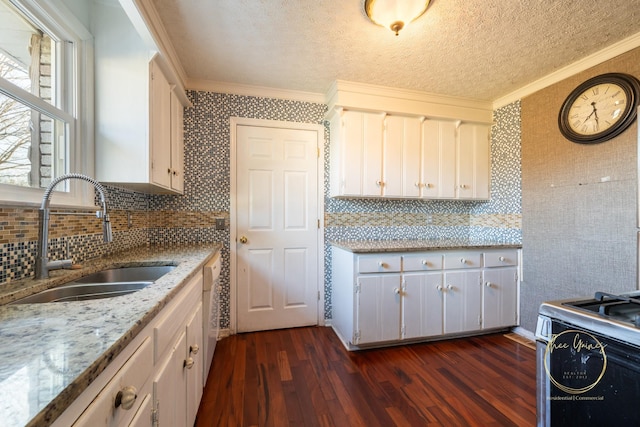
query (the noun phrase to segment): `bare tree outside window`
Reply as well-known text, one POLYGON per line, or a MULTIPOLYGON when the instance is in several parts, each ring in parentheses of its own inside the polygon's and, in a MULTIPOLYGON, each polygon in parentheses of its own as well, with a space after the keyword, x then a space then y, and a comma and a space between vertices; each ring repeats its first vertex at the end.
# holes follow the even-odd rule
MULTIPOLYGON (((24 186, 30 186, 31 164, 30 158, 31 150, 31 109, 16 100, 0 94, 0 183, 24 186)), ((10 81, 25 90, 30 90, 31 81, 28 71, 11 58, 0 51, 0 77, 10 81)))

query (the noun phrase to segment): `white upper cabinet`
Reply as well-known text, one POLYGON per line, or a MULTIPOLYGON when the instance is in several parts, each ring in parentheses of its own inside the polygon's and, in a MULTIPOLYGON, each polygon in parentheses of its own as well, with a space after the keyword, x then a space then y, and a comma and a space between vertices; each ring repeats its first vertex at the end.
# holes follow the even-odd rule
POLYGON ((141 34, 142 29, 129 14, 134 13, 134 8, 125 9, 117 2, 95 2, 94 13, 96 17, 93 31, 95 39, 95 173, 98 180, 104 183, 149 193, 183 193, 183 128, 182 119, 183 109, 188 103, 183 91, 178 97, 175 75, 148 35, 141 34))
POLYGON ((456 198, 463 199, 490 199, 490 169, 489 126, 485 125, 471 124, 462 123, 458 128, 457 147, 457 163, 456 198))
POLYGON ((385 136, 384 140, 385 148, 383 158, 384 169, 385 196, 398 198, 419 196, 420 150, 421 119, 412 117, 406 117, 395 115, 390 115, 385 117, 385 136))
POLYGON ((442 120, 346 110, 338 110, 331 120, 331 197, 367 197, 445 199, 490 199, 490 160, 489 125, 442 120))
POLYGON ((353 111, 338 111, 332 119, 330 131, 332 136, 331 143, 331 196, 369 197, 382 195, 382 164, 384 115, 353 111))
POLYGON ((421 191, 420 196, 424 198, 455 198, 456 148, 456 123, 451 121, 433 120, 426 119, 422 125, 421 175, 419 182, 421 191))

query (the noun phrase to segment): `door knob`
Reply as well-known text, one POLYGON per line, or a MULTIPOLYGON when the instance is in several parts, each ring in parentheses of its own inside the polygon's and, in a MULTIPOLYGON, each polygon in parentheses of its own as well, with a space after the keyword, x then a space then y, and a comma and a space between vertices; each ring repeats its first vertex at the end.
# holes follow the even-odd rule
POLYGON ((241 244, 245 244, 249 241, 248 240, 246 236, 241 236, 239 240, 239 241, 241 244))

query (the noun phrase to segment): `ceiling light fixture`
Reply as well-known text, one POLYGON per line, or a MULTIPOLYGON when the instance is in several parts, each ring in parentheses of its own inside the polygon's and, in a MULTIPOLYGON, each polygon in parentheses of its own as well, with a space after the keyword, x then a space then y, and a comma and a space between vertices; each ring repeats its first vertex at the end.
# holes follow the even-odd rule
POLYGON ((389 28, 398 36, 399 31, 405 27, 409 23, 421 16, 426 10, 431 0, 365 0, 364 4, 365 12, 373 23, 389 28))

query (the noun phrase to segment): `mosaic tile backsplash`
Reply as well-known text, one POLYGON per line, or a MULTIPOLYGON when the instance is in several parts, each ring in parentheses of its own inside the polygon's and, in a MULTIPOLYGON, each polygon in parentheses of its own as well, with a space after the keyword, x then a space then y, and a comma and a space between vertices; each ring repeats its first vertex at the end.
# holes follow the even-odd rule
MULTIPOLYGON (((492 192, 490 201, 351 200, 328 198, 329 158, 329 127, 325 120, 326 106, 321 104, 236 95, 189 91, 188 95, 194 105, 184 113, 185 169, 185 190, 183 196, 149 195, 107 186, 115 242, 107 245, 101 243, 100 222, 91 217, 67 215, 53 218, 50 246, 55 257, 71 257, 78 262, 112 251, 147 244, 221 242, 224 262, 221 278, 223 293, 221 297, 221 328, 229 328, 230 277, 229 273, 230 145, 230 117, 237 117, 325 124, 325 240, 447 238, 480 238, 519 243, 521 239, 520 156, 520 103, 516 102, 494 112, 494 125, 492 131, 492 192), (223 231, 215 228, 215 218, 224 218, 227 226, 223 231)), ((33 274, 37 237, 37 209, 0 208, 0 284, 33 274)), ((331 318, 330 246, 325 247, 325 318, 331 318)))

